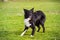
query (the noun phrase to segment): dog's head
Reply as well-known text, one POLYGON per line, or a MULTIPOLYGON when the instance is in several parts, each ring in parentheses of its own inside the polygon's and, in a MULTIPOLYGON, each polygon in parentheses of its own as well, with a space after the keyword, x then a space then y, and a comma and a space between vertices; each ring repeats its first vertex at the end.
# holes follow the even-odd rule
POLYGON ((34 8, 30 9, 31 10, 24 9, 24 18, 26 19, 32 17, 32 14, 34 10, 34 8))
POLYGON ((32 19, 32 15, 34 8, 30 9, 31 10, 24 9, 24 19, 25 17, 24 22, 25 24, 28 28, 31 24, 28 22, 32 19))

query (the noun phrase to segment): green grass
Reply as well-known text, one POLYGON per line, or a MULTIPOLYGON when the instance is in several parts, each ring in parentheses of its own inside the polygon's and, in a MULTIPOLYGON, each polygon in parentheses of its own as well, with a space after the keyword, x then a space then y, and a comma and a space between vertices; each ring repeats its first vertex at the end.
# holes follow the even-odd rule
MULTIPOLYGON (((60 3, 56 2, 8 2, 4 3, 0 2, 0 40, 60 40, 60 3), (26 33, 22 38, 20 35, 22 32, 24 28, 24 15, 23 8, 30 9, 34 7, 36 9, 34 11, 38 10, 42 10, 45 14, 46 16, 46 20, 45 24, 46 32, 44 33, 42 33, 42 27, 39 33, 38 32, 35 32, 35 34, 33 38, 31 36, 30 38, 31 30, 32 29, 27 30, 29 31, 27 32, 26 33)), ((37 31, 37 29, 35 30, 37 31)))

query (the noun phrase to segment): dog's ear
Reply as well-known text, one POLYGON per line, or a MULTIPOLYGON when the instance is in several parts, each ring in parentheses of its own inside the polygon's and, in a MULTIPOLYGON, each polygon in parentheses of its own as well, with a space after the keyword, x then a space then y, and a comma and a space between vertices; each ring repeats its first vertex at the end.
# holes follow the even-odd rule
POLYGON ((27 9, 23 9, 25 14, 26 13, 29 11, 27 9))
POLYGON ((34 9, 34 8, 32 8, 31 10, 33 13, 34 9))
POLYGON ((27 9, 23 9, 25 11, 29 11, 27 9))

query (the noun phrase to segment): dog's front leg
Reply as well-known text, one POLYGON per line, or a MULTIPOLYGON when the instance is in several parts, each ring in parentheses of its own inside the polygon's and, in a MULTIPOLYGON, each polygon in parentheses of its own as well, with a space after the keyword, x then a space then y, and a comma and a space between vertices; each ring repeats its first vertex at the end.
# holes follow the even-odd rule
POLYGON ((25 34, 28 29, 29 28, 25 26, 25 28, 21 35, 22 36, 25 34))
POLYGON ((35 25, 33 25, 35 24, 31 25, 32 30, 31 37, 33 37, 35 32, 35 25))

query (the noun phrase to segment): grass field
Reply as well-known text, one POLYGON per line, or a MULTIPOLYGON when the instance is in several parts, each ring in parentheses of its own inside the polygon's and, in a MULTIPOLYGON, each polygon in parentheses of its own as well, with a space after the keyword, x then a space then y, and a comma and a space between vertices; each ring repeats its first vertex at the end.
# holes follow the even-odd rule
MULTIPOLYGON (((0 40, 60 40, 60 3, 58 2, 8 2, 4 3, 0 2, 0 40), (35 33, 34 37, 30 37, 31 31, 31 29, 27 30, 29 31, 27 32, 26 33, 22 38, 20 35, 22 32, 24 28, 24 15, 23 8, 30 9, 34 7, 36 9, 34 11, 38 10, 42 10, 45 14, 46 16, 46 20, 45 24, 46 32, 44 33, 42 33, 42 27, 39 33, 37 32, 35 32, 35 33)), ((36 30, 37 31, 37 27, 36 30)))

